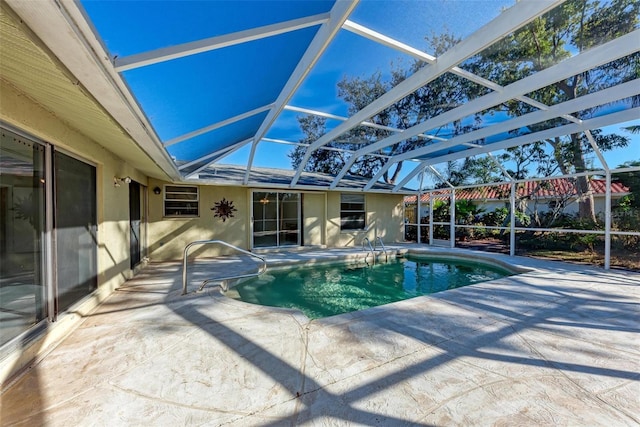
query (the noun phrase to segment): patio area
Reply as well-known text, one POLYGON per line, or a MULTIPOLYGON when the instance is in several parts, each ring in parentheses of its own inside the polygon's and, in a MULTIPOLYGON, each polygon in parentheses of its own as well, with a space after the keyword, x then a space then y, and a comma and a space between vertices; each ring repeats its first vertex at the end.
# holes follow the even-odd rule
MULTIPOLYGON (((640 321, 640 274, 494 254, 396 244, 392 249, 462 253, 497 259, 530 271, 514 276, 365 310, 311 321, 295 311, 240 303, 222 296, 213 283, 202 292, 181 296, 181 266, 179 262, 150 264, 83 319, 79 327, 2 393, 1 425, 188 425, 537 425, 637 426, 640 422, 640 321)), ((269 268, 297 261, 308 265, 322 260, 361 257, 365 254, 353 249, 266 252, 269 268)), ((257 266, 246 257, 226 257, 210 261, 198 260, 192 268, 190 291, 211 271, 222 273, 254 271, 257 266)))

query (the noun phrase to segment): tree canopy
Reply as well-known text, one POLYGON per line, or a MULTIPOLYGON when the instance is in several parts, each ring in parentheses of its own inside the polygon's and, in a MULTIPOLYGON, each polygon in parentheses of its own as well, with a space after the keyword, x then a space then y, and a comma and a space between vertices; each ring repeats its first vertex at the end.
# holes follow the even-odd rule
MULTIPOLYGON (((569 0, 461 64, 460 68, 503 86, 532 75, 581 52, 633 31, 639 24, 640 3, 636 0, 569 0)), ((640 54, 636 53, 557 82, 528 94, 531 103, 514 99, 469 117, 448 124, 430 132, 430 138, 414 137, 357 160, 350 169, 350 174, 372 177, 386 161, 379 155, 393 155, 438 142, 432 139, 440 137, 447 139, 484 127, 495 117, 505 120, 538 110, 536 102, 551 106, 611 87, 640 77, 640 54)), ((369 119, 379 127, 358 126, 331 143, 329 147, 355 150, 392 134, 382 126, 403 130, 492 92, 485 87, 452 73, 446 73, 369 119)), ((528 145, 505 150, 498 158, 515 179, 525 179, 533 174, 551 175, 555 173, 569 174, 587 171, 591 168, 586 157, 594 150, 586 134, 573 134, 539 141, 528 145)), ((407 67, 392 67, 389 79, 384 80, 380 71, 368 77, 345 77, 338 85, 338 94, 347 103, 350 115, 358 111, 425 65, 422 61, 415 61, 407 67)), ((483 158, 464 160, 458 167, 465 175, 461 180, 483 182, 504 179, 494 160, 483 158)), ((349 154, 319 149, 313 152, 305 170, 336 174, 348 159, 349 154)), ((547 121, 511 131, 506 139, 597 116, 606 106, 575 112, 572 116, 547 121)), ((309 116, 298 118, 305 136, 301 142, 310 143, 326 132, 324 120, 309 116)), ((616 134, 606 134, 594 129, 591 134, 599 150, 609 150, 627 145, 630 138, 616 134)), ((588 177, 577 177, 574 181, 580 197, 580 214, 585 217, 594 217, 588 177)), ((454 35, 445 33, 428 37, 429 51, 438 56, 459 42, 454 35)), ((290 155, 293 167, 298 167, 306 147, 297 147, 290 155)), ((402 166, 399 162, 393 172, 384 176, 385 182, 394 183, 402 166)), ((623 101, 636 106, 640 104, 640 97, 635 96, 623 101)), ((473 143, 482 145, 488 141, 480 140, 473 143)))

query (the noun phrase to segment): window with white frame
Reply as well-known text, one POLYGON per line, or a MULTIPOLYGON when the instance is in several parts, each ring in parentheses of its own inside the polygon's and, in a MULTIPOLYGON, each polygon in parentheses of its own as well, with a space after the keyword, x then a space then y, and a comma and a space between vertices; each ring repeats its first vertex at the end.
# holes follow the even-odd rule
POLYGON ((165 185, 164 198, 164 217, 197 217, 199 214, 199 188, 196 186, 187 186, 165 185))
POLYGON ((365 194, 341 194, 340 221, 341 231, 345 231, 364 230, 365 226, 366 211, 365 210, 365 194))

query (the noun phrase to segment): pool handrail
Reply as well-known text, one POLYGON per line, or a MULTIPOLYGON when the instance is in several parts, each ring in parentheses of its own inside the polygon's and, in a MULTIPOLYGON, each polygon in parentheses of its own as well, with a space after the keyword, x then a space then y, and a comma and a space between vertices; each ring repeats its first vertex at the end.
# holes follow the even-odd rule
POLYGON ((388 256, 387 251, 385 247, 381 237, 379 236, 374 240, 374 244, 377 240, 379 242, 383 252, 385 255, 385 261, 388 261, 388 256))
MULTIPOLYGON (((267 269, 267 263, 265 258, 240 248, 221 240, 203 240, 199 241, 195 241, 188 244, 185 248, 183 254, 182 295, 187 295, 187 275, 188 253, 190 248, 195 245, 214 244, 219 244, 228 247, 237 251, 259 259, 264 263, 259 268, 257 273, 230 276, 226 277, 210 279, 205 280, 199 289, 200 291, 209 281, 221 281, 225 284, 226 280, 252 277, 262 275, 267 269)), ((226 289, 226 284, 222 287, 226 289)))
POLYGON ((366 250, 365 245, 365 241, 368 245, 369 249, 369 251, 367 251, 367 255, 365 257, 365 263, 370 251, 373 257, 373 262, 375 266, 376 258, 376 256, 370 240, 368 237, 364 237, 362 241, 362 248, 365 252, 366 250))

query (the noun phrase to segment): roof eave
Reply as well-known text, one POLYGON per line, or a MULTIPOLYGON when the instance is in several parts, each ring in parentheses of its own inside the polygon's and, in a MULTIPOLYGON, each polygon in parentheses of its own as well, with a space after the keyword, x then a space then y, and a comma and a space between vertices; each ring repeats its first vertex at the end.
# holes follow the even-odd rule
MULTIPOLYGON (((7 4, 58 59, 87 91, 129 135, 133 143, 139 146, 155 163, 161 173, 172 180, 179 181, 181 176, 175 165, 162 145, 153 128, 131 95, 125 83, 116 72, 109 56, 78 3, 73 1, 47 2, 26 2, 19 0, 7 0, 7 4)), ((108 147, 108 141, 96 141, 103 144, 108 147)))

